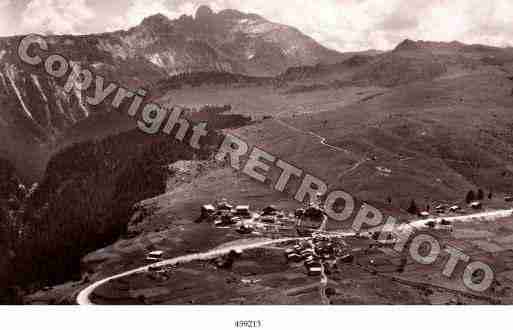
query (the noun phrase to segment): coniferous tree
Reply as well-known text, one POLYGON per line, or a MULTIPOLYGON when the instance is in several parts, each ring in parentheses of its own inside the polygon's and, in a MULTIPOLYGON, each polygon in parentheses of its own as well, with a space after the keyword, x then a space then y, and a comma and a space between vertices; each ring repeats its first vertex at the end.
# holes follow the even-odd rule
POLYGON ((477 195, 477 199, 479 200, 483 200, 484 198, 484 191, 481 189, 479 189, 477 195))
POLYGON ((408 209, 407 210, 408 213, 416 215, 420 212, 419 211, 416 203, 415 200, 412 200, 408 209))
POLYGON ((472 190, 468 192, 466 196, 466 200, 465 198, 467 204, 469 204, 473 202, 474 200, 475 202, 475 195, 474 190, 473 192, 472 190))

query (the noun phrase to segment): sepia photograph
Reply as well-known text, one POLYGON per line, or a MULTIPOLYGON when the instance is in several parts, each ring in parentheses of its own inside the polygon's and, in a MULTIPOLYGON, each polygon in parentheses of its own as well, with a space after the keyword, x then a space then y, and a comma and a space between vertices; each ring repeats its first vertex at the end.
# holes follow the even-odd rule
POLYGON ((2 316, 17 311, 29 320, 35 304, 50 311, 85 311, 70 317, 70 322, 87 321, 88 310, 160 311, 165 318, 176 318, 187 311, 199 311, 184 319, 229 329, 252 328, 285 329, 284 315, 298 323, 292 328, 337 327, 335 321, 309 314, 318 311, 340 316, 349 310, 368 311, 392 305, 395 311, 458 311, 468 316, 492 307, 508 312, 513 298, 513 0, 279 0, 0 0, 0 273, 0 301, 2 316), (266 321, 264 310, 276 315, 266 321))

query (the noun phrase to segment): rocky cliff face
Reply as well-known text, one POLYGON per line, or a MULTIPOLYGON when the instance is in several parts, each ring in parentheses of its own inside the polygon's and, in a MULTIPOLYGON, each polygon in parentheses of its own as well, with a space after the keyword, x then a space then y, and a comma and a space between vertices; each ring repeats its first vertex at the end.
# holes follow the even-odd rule
POLYGON ((271 22, 256 14, 247 14, 234 10, 226 10, 216 13, 204 6, 199 8, 195 17, 183 16, 176 20, 170 20, 161 14, 146 18, 140 25, 126 32, 118 32, 109 36, 115 38, 101 39, 101 48, 117 57, 126 58, 140 57, 149 61, 169 74, 199 71, 224 71, 258 76, 280 74, 285 67, 315 64, 321 62, 331 62, 338 59, 339 54, 322 46, 296 29, 291 27, 271 22))

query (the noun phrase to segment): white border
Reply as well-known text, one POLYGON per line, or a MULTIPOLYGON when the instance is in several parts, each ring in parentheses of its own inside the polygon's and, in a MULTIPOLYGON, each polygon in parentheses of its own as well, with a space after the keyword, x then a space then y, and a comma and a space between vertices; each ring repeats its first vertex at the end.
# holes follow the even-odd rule
POLYGON ((235 328, 235 320, 259 320, 263 323, 261 329, 306 329, 310 330, 333 329, 375 329, 441 330, 450 329, 474 329, 509 328, 512 308, 503 306, 445 306, 435 307, 413 306, 344 306, 340 307, 324 306, 216 306, 212 307, 198 306, 168 306, 130 307, 126 306, 116 307, 47 306, 43 307, 0 307, 3 329, 50 329, 54 330, 129 329, 145 330, 150 329, 218 329, 222 330, 251 328, 235 328))

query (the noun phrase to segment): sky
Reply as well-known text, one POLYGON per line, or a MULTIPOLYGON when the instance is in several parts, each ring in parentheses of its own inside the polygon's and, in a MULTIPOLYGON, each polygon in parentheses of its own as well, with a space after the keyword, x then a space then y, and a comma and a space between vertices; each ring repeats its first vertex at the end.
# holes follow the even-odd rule
POLYGON ((478 43, 499 46, 513 46, 513 0, 291 0, 122 0, 0 0, 0 36, 34 33, 45 34, 83 34, 104 32, 129 28, 140 23, 143 18, 160 12, 172 19, 184 14, 193 15, 200 5, 207 4, 215 11, 229 8, 258 14, 272 21, 296 27, 325 46, 341 51, 357 51, 371 49, 387 50, 393 48, 404 39, 440 41, 451 41, 456 40, 467 43, 478 43))

